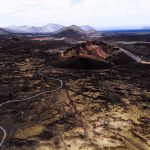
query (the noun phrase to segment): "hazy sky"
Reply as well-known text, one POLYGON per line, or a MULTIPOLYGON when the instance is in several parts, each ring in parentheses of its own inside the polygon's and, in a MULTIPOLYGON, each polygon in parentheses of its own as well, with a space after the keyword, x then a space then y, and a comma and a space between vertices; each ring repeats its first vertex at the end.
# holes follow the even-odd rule
POLYGON ((104 28, 115 27, 133 27, 150 26, 150 0, 0 0, 0 25, 1 27, 13 25, 32 25, 41 26, 49 23, 53 23, 65 25, 70 25, 74 24, 79 25, 90 25, 96 27, 104 28))

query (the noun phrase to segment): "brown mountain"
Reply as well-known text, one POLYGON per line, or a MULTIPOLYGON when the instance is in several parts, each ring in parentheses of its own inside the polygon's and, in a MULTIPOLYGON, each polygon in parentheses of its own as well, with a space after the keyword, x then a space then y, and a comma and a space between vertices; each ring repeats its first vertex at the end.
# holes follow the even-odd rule
POLYGON ((105 43, 101 42, 86 42, 84 43, 83 43, 68 49, 63 52, 59 54, 52 60, 52 64, 58 67, 68 68, 85 69, 86 69, 107 68, 116 65, 129 64, 137 61, 124 52, 119 47, 111 46, 105 43))
POLYGON ((86 38, 87 36, 87 35, 86 31, 85 31, 79 27, 75 25, 71 25, 73 26, 65 27, 61 29, 56 32, 55 31, 54 37, 60 38, 63 37, 76 39, 77 37, 77 39, 82 38, 86 38))

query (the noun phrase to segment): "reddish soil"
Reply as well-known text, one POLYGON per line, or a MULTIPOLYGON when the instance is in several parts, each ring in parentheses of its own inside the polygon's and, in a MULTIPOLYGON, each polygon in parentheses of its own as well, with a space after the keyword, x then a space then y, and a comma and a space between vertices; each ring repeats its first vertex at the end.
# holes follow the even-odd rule
POLYGON ((111 46, 105 43, 101 42, 86 42, 77 45, 64 51, 63 52, 56 55, 54 59, 54 56, 51 62, 52 64, 53 65, 59 67, 67 68, 84 69, 99 69, 111 67, 112 65, 127 64, 132 63, 136 60, 134 60, 126 54, 125 53, 121 51, 119 47, 111 46))
POLYGON ((105 59, 107 56, 108 55, 100 46, 92 44, 87 44, 89 45, 86 45, 87 50, 92 51, 99 57, 103 59, 105 59))

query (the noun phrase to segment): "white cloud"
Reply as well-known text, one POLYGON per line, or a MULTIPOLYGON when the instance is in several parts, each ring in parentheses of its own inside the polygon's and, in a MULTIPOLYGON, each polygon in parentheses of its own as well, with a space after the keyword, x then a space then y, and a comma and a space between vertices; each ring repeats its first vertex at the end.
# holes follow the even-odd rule
POLYGON ((17 25, 29 24, 30 25, 43 25, 52 22, 52 23, 67 24, 65 25, 75 24, 79 25, 88 24, 95 26, 105 27, 118 26, 139 26, 150 25, 150 1, 148 0, 92 0, 0 0, 1 3, 0 8, 0 26, 17 25))

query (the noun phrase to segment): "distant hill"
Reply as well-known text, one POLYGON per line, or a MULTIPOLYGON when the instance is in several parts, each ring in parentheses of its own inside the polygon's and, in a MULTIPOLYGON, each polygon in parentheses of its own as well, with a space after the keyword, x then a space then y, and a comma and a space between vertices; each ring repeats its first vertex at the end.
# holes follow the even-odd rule
POLYGON ((90 26, 87 25, 83 26, 79 27, 81 26, 72 25, 68 27, 65 27, 55 32, 54 38, 55 37, 59 37, 59 38, 63 37, 72 38, 83 38, 93 36, 98 36, 101 34, 99 33, 95 30, 95 29, 90 26))
POLYGON ((46 25, 42 27, 40 27, 39 32, 42 33, 51 32, 55 32, 59 30, 64 27, 64 26, 56 24, 50 24, 46 25))
POLYGON ((87 32, 82 29, 79 27, 75 25, 71 25, 73 26, 65 27, 61 29, 56 32, 55 33, 53 36, 59 38, 63 37, 72 38, 83 38, 87 37, 87 32))
POLYGON ((87 32, 91 30, 96 30, 94 28, 88 25, 83 25, 85 26, 81 26, 79 27, 85 31, 87 31, 87 32))
POLYGON ((150 26, 148 26, 146 27, 141 28, 145 30, 148 29, 149 31, 150 27, 150 26))
POLYGON ((57 33, 60 32, 65 31, 69 29, 72 29, 81 33, 86 34, 87 32, 80 27, 75 25, 70 25, 72 26, 65 27, 57 31, 57 33))
POLYGON ((11 26, 4 29, 8 31, 10 32, 17 33, 47 33, 54 32, 64 27, 65 26, 54 24, 50 24, 43 26, 39 27, 33 26, 11 26))
POLYGON ((8 35, 9 33, 9 32, 1 28, 0 29, 0 35, 8 35))
POLYGON ((88 25, 84 25, 84 26, 79 27, 88 33, 87 34, 91 35, 94 34, 98 34, 98 32, 92 27, 88 25))

